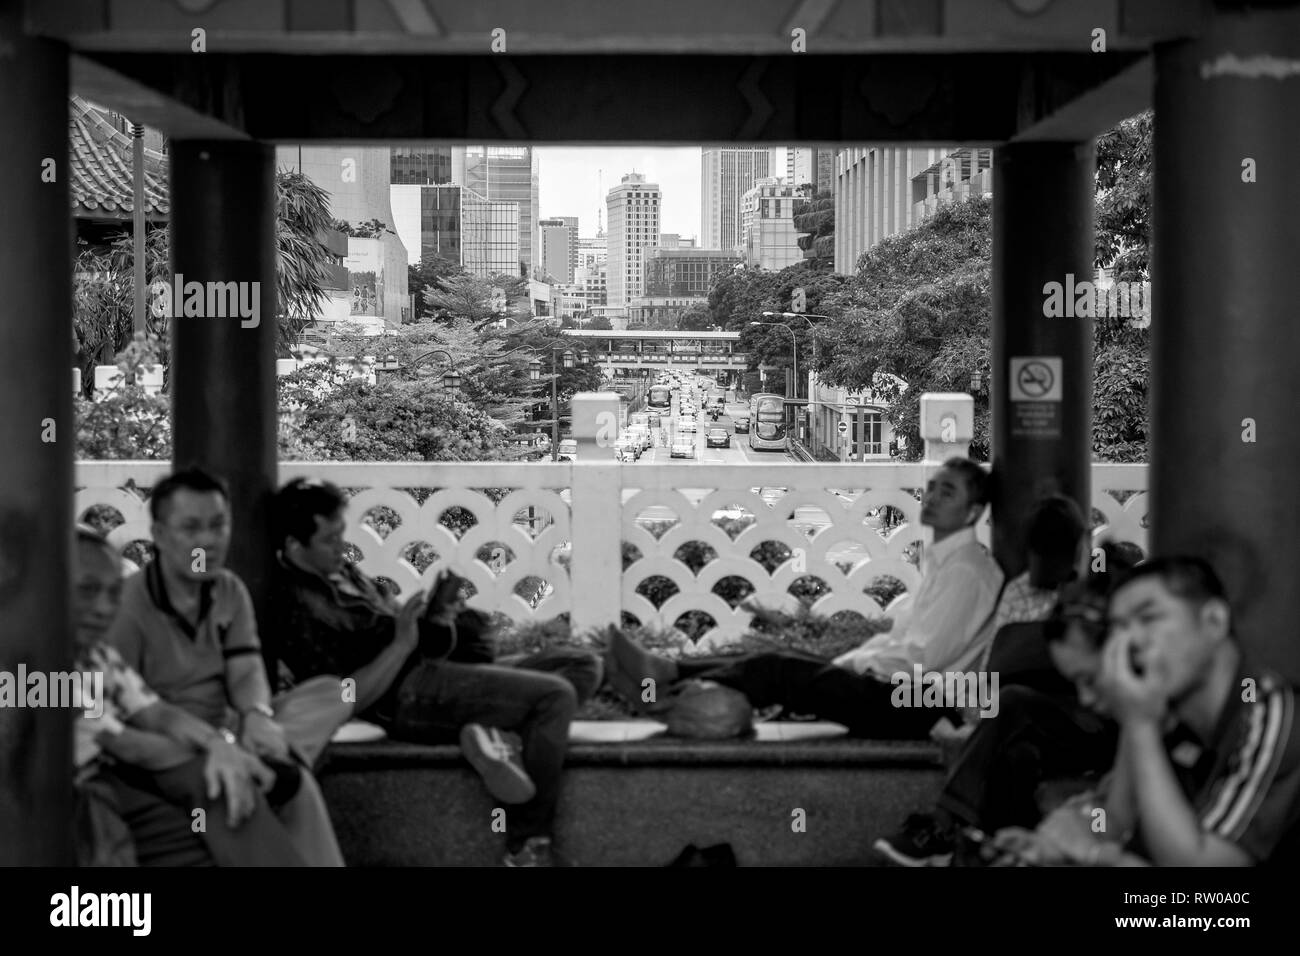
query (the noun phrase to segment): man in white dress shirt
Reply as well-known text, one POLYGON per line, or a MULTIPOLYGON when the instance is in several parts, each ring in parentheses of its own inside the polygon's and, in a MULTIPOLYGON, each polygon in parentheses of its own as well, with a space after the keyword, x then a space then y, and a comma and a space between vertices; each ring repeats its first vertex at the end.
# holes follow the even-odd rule
MULTIPOLYGON (((982 515, 988 499, 988 477, 980 466, 964 458, 952 458, 930 478, 923 498, 920 521, 933 530, 933 543, 927 547, 921 564, 922 579, 908 612, 898 617, 894 627, 831 662, 814 656, 780 652, 676 662, 650 654, 615 632, 605 659, 611 683, 630 701, 639 702, 647 677, 661 689, 688 678, 707 679, 743 692, 755 708, 780 704, 788 712, 813 715, 846 725, 855 736, 881 738, 923 738, 938 718, 952 713, 948 709, 914 705, 917 696, 909 690, 917 664, 925 675, 974 672, 990 635, 985 626, 994 610, 1003 579, 1002 570, 975 538, 974 527, 982 515)), ((664 707, 671 707, 671 690, 656 694, 664 707)))

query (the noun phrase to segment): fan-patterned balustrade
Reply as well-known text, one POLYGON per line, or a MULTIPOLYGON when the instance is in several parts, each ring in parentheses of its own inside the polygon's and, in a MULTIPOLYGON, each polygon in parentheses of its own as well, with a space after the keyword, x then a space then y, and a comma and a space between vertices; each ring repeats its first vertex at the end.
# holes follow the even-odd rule
MULTIPOLYGON (((439 570, 449 567, 472 581, 474 608, 504 613, 516 621, 545 620, 566 613, 579 626, 606 622, 613 594, 623 615, 646 625, 680 627, 705 644, 722 644, 745 632, 751 616, 746 603, 790 611, 805 603, 818 616, 849 612, 869 617, 896 612, 919 581, 919 496, 927 471, 921 464, 625 465, 529 463, 283 463, 281 480, 304 476, 329 480, 350 492, 346 537, 363 571, 393 583, 403 596, 430 584, 439 570), (623 565, 572 553, 573 528, 602 527, 623 543, 623 565), (574 468, 599 469, 599 481, 585 483, 577 502, 570 493, 574 468), (620 527, 601 517, 620 513, 620 527)), ((77 465, 76 517, 93 517, 128 557, 150 540, 147 491, 170 470, 168 464, 151 462, 82 462, 77 465)), ((1147 471, 1144 465, 1093 466, 1093 545, 1110 538, 1147 548, 1147 471)), ((987 545, 991 528, 987 516, 976 530, 987 545)))

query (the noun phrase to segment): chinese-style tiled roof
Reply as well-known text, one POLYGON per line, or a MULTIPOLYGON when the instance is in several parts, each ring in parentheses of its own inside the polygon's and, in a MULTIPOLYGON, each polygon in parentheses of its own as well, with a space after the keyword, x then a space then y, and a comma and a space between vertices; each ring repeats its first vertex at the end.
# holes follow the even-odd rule
MULTIPOLYGON (((70 100, 69 127, 70 188, 74 215, 79 218, 129 220, 133 217, 134 202, 132 137, 117 130, 107 118, 79 97, 70 100)), ((167 155, 145 148, 145 177, 146 217, 151 220, 167 219, 169 212, 167 155)))

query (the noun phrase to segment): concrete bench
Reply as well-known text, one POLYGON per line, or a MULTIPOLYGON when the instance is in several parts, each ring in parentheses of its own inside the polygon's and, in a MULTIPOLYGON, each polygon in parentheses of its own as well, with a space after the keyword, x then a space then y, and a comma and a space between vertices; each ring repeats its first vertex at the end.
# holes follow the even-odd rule
MULTIPOLYGON (((895 831, 907 814, 931 806, 944 780, 937 747, 927 742, 865 741, 817 735, 836 725, 762 723, 759 740, 711 742, 658 738, 642 739, 644 726, 601 723, 584 727, 575 722, 557 823, 557 848, 583 866, 665 865, 689 845, 731 844, 740 865, 844 865, 881 863, 869 849, 876 838, 895 831), (795 832, 796 810, 803 810, 803 832, 795 832)), ((383 742, 331 745, 319 777, 346 860, 351 866, 496 865, 502 860, 503 836, 492 829, 494 802, 456 747, 383 742)))

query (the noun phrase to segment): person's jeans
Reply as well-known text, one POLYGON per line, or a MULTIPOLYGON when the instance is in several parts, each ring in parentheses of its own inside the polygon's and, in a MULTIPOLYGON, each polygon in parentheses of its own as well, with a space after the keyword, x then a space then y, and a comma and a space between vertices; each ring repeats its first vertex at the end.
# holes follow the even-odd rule
POLYGON ((551 834, 557 805, 570 724, 577 706, 575 689, 567 680, 554 675, 499 665, 423 661, 406 677, 398 691, 397 711, 389 733, 394 739, 438 744, 454 738, 465 724, 477 723, 518 733, 523 740, 523 766, 536 787, 536 797, 524 804, 513 806, 507 813, 508 846, 516 847, 529 837, 551 834))
POLYGON ((575 690, 577 706, 581 707, 593 696, 602 684, 604 676, 603 662, 598 654, 573 647, 557 647, 541 650, 531 654, 517 654, 498 658, 494 663, 503 666, 553 674, 563 678, 571 684, 575 690))
POLYGON ((1108 770, 1113 764, 1117 746, 1116 726, 1068 698, 1055 697, 1021 685, 1001 689, 998 716, 981 719, 953 766, 937 805, 957 819, 990 832, 1009 826, 1033 827, 1041 820, 1035 792, 1040 784, 1052 778, 1083 775, 1108 770))
POLYGON ((171 769, 152 771, 120 764, 101 770, 101 776, 113 786, 123 818, 131 825, 138 858, 143 865, 204 865, 209 862, 194 841, 199 840, 217 866, 303 866, 289 833, 259 793, 253 814, 236 827, 228 825, 225 795, 209 798, 204 773, 207 757, 199 756, 171 769), (169 805, 168 811, 158 807, 159 802, 169 805), (195 823, 201 820, 201 827, 195 832, 195 823))
POLYGON ((677 661, 679 679, 695 678, 714 681, 742 692, 757 709, 779 703, 788 712, 811 715, 845 725, 853 736, 878 739, 924 739, 935 722, 944 716, 955 717, 950 709, 898 706, 894 702, 895 686, 871 676, 857 674, 818 657, 783 651, 725 657, 677 661))

